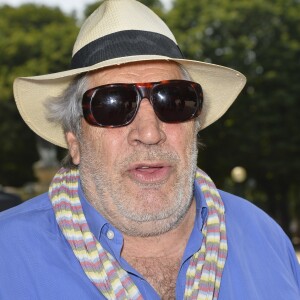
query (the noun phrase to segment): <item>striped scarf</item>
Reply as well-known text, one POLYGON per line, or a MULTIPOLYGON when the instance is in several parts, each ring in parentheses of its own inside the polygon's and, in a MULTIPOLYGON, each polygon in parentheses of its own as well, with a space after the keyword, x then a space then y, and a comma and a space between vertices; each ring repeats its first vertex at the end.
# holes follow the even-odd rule
MULTIPOLYGON (((107 299, 130 299, 134 300, 143 298, 138 289, 126 271, 122 269, 120 265, 112 255, 104 249, 90 230, 83 212, 78 193, 79 172, 77 168, 70 170, 61 168, 55 176, 49 188, 49 196, 51 200, 55 214, 57 222, 62 232, 69 243, 88 278, 107 299)), ((208 208, 208 215, 207 220, 202 228, 203 238, 201 249, 192 256, 186 275, 186 283, 184 299, 216 300, 218 297, 222 273, 224 267, 227 254, 227 245, 224 210, 224 206, 219 194, 212 180, 201 170, 197 168, 196 179, 200 186, 205 198, 208 208)))

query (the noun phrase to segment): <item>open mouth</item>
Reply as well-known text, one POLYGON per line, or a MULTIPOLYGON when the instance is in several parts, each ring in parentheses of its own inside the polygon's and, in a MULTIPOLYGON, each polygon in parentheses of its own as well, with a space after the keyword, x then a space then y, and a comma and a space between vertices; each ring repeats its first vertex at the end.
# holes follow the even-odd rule
POLYGON ((153 173, 160 170, 161 169, 165 167, 161 166, 153 167, 145 166, 141 166, 143 167, 139 167, 135 169, 141 172, 152 173, 153 173))
POLYGON ((145 163, 141 164, 138 164, 131 167, 128 171, 129 177, 135 181, 146 184, 149 183, 160 183, 166 180, 170 175, 172 167, 171 166, 164 163, 152 163, 150 164, 145 163))

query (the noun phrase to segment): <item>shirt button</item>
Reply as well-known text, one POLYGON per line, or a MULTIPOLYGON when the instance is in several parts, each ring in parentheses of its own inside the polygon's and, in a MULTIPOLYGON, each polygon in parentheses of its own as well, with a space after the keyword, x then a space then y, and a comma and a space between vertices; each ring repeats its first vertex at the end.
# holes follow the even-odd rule
POLYGON ((106 234, 108 239, 112 240, 114 237, 114 232, 112 230, 108 230, 107 234, 106 234))

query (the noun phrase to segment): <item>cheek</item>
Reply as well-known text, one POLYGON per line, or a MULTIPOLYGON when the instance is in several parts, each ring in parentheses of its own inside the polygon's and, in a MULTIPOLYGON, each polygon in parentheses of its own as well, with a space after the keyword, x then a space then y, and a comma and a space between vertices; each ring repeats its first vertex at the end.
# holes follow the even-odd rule
POLYGON ((193 144, 195 143, 196 135, 194 127, 194 122, 186 122, 188 123, 176 124, 166 124, 169 126, 166 126, 165 130, 167 137, 168 142, 170 146, 174 148, 178 153, 184 155, 189 154, 193 144))
POLYGON ((122 128, 95 128, 91 134, 91 151, 95 153, 94 155, 97 156, 97 160, 101 160, 103 166, 109 166, 113 165, 124 149, 126 149, 126 145, 124 143, 124 138, 125 134, 122 128))

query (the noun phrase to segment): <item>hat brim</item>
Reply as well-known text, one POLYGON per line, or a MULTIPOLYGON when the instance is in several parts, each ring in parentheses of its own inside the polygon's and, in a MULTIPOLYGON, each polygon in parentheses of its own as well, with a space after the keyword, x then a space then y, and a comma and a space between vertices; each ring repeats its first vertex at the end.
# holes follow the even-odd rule
POLYGON ((64 132, 61 125, 47 121, 46 114, 45 102, 54 97, 60 95, 68 86, 73 79, 78 75, 86 72, 127 63, 146 61, 153 61, 162 60, 173 61, 183 65, 190 75, 193 80, 201 85, 203 90, 204 98, 203 108, 200 116, 201 120, 201 130, 214 122, 222 116, 229 108, 243 88, 246 82, 245 76, 237 71, 226 67, 208 63, 183 59, 175 59, 163 56, 149 55, 139 55, 112 59, 87 67, 81 68, 45 75, 30 77, 19 77, 14 82, 14 93, 17 106, 22 117, 29 127, 37 134, 46 140, 60 147, 67 148, 64 132))

